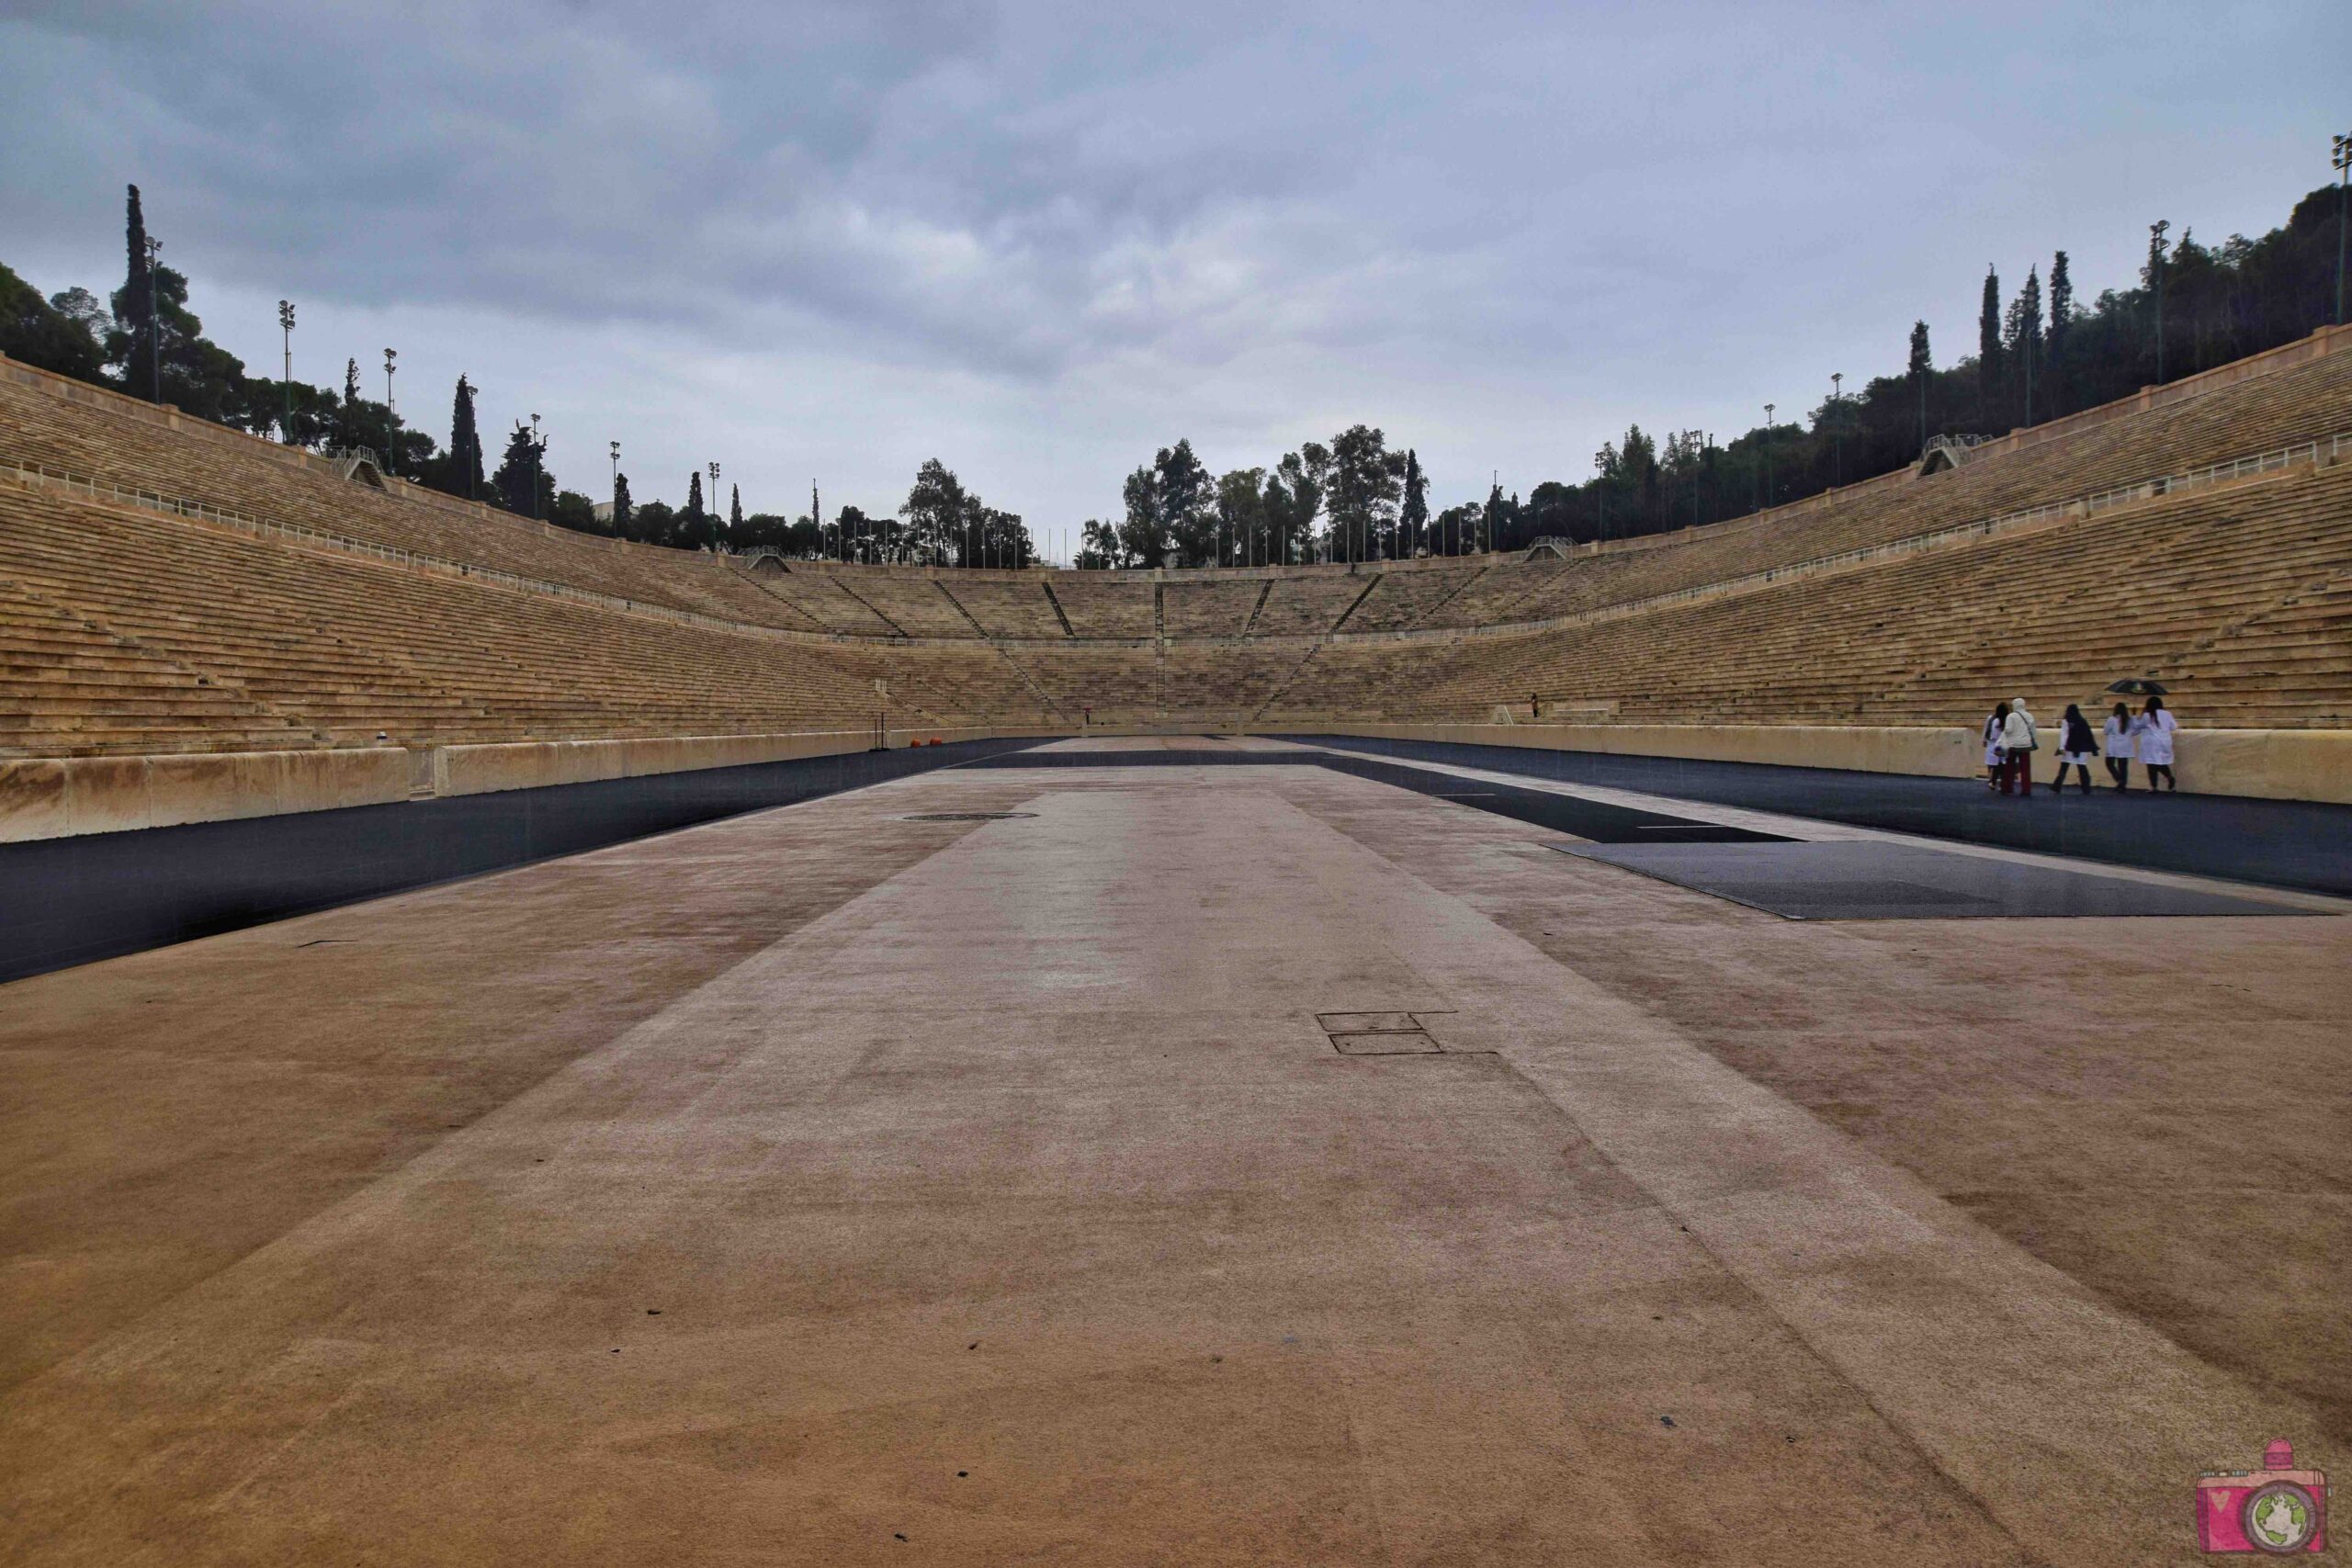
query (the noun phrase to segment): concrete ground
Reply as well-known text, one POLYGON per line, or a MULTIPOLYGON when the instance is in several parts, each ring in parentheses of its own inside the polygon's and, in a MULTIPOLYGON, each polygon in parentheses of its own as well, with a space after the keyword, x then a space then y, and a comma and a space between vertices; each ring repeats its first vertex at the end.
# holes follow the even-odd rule
POLYGON ((0 1559, 38 1563, 2135 1563, 2195 1561, 2190 1490, 2199 1470, 2253 1468, 2274 1436, 2324 1467, 2352 1441, 2352 924, 2338 916, 1797 923, 1571 855, 1529 824, 1316 767, 953 771, 0 987, 0 1559), (1395 1052, 1345 1055, 1329 1034, 1365 1012, 1388 1030, 1395 1052))

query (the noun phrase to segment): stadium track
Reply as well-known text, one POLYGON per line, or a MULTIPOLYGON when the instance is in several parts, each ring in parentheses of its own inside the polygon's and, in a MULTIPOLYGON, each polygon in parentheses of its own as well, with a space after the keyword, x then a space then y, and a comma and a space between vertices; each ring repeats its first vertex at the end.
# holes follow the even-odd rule
POLYGON ((2346 933, 2342 919, 1793 921, 1568 854, 1510 817, 1319 766, 1151 766, 958 767, 16 983, 0 1010, 0 1196, 10 1269, 0 1272, 0 1555, 13 1562, 1117 1562, 1387 1564, 1402 1562, 2018 1564, 2195 1562, 2187 1499, 2198 1471, 2249 1464, 2280 1433, 2324 1455, 2352 1433, 2352 1352, 2310 1310, 2346 1296, 2346 933))

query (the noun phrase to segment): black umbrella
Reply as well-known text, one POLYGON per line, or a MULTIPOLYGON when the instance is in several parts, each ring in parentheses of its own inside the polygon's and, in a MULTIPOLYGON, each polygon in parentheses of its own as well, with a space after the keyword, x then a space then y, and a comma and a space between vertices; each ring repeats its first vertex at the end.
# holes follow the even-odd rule
POLYGON ((2109 694, 2125 695, 2167 695, 2169 690, 2164 683, 2151 679, 2125 678, 2110 683, 2106 689, 2109 694))

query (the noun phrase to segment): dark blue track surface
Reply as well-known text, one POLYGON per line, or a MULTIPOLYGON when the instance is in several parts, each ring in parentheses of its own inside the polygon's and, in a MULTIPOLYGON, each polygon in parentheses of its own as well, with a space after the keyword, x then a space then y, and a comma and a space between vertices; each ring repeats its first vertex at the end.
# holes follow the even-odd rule
POLYGON ((725 817, 786 805, 1039 743, 1009 739, 651 775, 646 777, 0 845, 0 981, 608 845, 725 817))
POLYGON ((1329 735, 1275 738, 1576 784, 1612 787, 1954 840, 2028 850, 2132 866, 2352 896, 2352 807, 2186 794, 2155 795, 2140 789, 2052 795, 2045 785, 2030 799, 1994 795, 1981 782, 1830 770, 1329 735))

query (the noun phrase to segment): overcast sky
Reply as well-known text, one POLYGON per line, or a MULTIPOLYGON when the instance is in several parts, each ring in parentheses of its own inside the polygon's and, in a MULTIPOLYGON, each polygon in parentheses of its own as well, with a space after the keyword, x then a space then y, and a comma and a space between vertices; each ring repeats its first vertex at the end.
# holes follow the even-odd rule
POLYGON ((1182 434, 1221 471, 1365 421, 1421 453, 1438 505, 1589 473, 1592 451, 1629 423, 1730 434, 1818 402, 1829 380, 1898 370, 1911 321, 1928 320, 1939 364, 1969 346, 1984 265, 2011 284, 2065 247, 2082 295, 2130 282, 2154 218, 2213 240, 2276 226, 2299 195, 2329 180, 2328 133, 2352 128, 2352 5, 2317 3, 1896 7, 1871 6, 1234 6, 753 5, 176 3, 0 0, 0 257, 45 290, 120 282, 122 186, 142 186, 147 220, 215 340, 275 375, 277 299, 297 300, 296 375, 330 385, 355 354, 380 396, 382 347, 400 350, 399 404, 439 440, 460 370, 482 388, 485 439, 539 412, 563 482, 602 497, 611 437, 639 498, 682 499, 687 470, 716 458, 752 510, 805 511, 812 477, 834 505, 895 510, 920 460, 937 455, 989 501, 1055 531, 1116 510, 1123 474, 1182 434))

